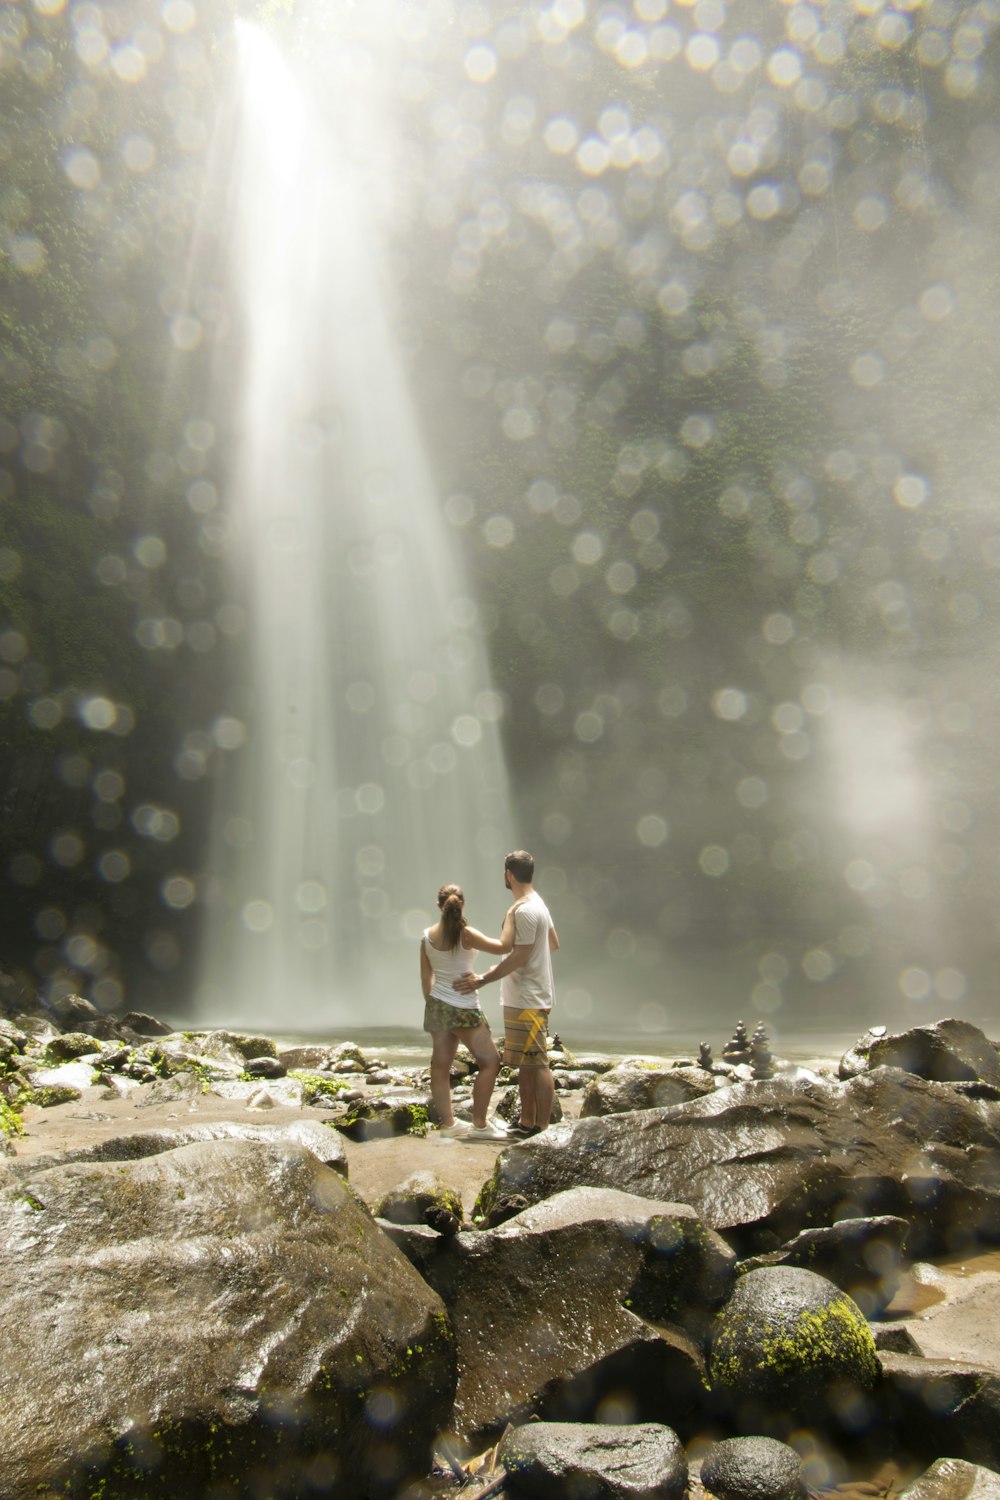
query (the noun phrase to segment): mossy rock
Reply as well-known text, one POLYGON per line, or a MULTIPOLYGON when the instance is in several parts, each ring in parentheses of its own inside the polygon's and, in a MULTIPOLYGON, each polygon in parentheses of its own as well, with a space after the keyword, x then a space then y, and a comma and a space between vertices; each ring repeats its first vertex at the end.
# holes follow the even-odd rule
POLYGON ((784 1430, 789 1423, 808 1417, 815 1425, 817 1412, 825 1411, 833 1428, 859 1394, 868 1394, 876 1385, 879 1369, 872 1333, 856 1302, 827 1279, 803 1268, 778 1266, 756 1269, 739 1278, 732 1295, 716 1317, 707 1371, 714 1398, 734 1411, 736 1426, 765 1433, 784 1430))
POLYGON ((345 1080, 303 1069, 295 1068, 289 1070, 287 1076, 300 1082, 303 1090, 303 1105, 311 1106, 337 1103, 341 1094, 353 1085, 345 1080))
POLYGON ((443 1183, 434 1173, 425 1171, 414 1174, 388 1192, 380 1201, 375 1210, 376 1216, 397 1224, 422 1224, 428 1222, 428 1213, 433 1215, 442 1210, 461 1222, 463 1215, 461 1196, 456 1190, 443 1183))
POLYGON ((56 1065, 87 1055, 92 1055, 101 1051, 100 1043, 90 1034, 71 1032, 52 1038, 45 1048, 44 1060, 47 1065, 56 1065))
POLYGON ((20 1108, 30 1104, 45 1108, 53 1107, 65 1103, 78 1101, 82 1096, 80 1090, 67 1085, 45 1085, 38 1087, 30 1087, 23 1093, 18 1101, 20 1108))
POLYGON ((406 1095, 402 1096, 369 1096, 352 1102, 346 1113, 334 1122, 337 1129, 352 1139, 360 1141, 404 1135, 425 1135, 429 1126, 428 1101, 424 1095, 406 1095))

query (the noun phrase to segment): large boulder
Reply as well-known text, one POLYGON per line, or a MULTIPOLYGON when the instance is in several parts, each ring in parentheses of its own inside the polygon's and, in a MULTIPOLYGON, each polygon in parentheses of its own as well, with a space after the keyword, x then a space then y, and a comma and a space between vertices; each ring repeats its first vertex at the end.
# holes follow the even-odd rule
POLYGON ((497 1456, 507 1473, 507 1486, 515 1494, 545 1500, 680 1500, 687 1490, 688 1468, 684 1450, 676 1434, 661 1424, 618 1425, 539 1422, 513 1429, 503 1437, 497 1456))
POLYGON ((705 1223, 721 1232, 746 1255, 774 1250, 803 1229, 851 1218, 887 1215, 913 1220, 907 1252, 919 1256, 967 1251, 978 1239, 1000 1240, 1000 1181, 993 1167, 1000 1147, 1000 1103, 962 1097, 951 1085, 925 1081, 901 1070, 882 1067, 844 1084, 810 1077, 736 1083, 683 1105, 587 1119, 557 1127, 502 1152, 479 1198, 479 1211, 489 1219, 496 1205, 516 1196, 529 1205, 575 1185, 610 1186, 642 1196, 691 1204, 705 1223))
POLYGON ((858 1397, 866 1398, 876 1385, 879 1367, 871 1331, 857 1304, 832 1283, 810 1271, 794 1267, 777 1266, 750 1271, 738 1279, 734 1291, 716 1318, 707 1370, 713 1394, 741 1432, 783 1436, 804 1420, 815 1425, 821 1414, 836 1428, 841 1414, 856 1412, 858 1397))
POLYGON ((929 1461, 942 1454, 1000 1470, 1000 1371, 962 1360, 928 1359, 885 1351, 880 1355, 882 1378, 878 1393, 878 1419, 910 1453, 929 1461))
POLYGON ((704 1366, 697 1341, 731 1284, 734 1259, 727 1247, 686 1206, 645 1200, 611 1190, 582 1189, 559 1195, 492 1230, 462 1232, 447 1240, 419 1227, 392 1233, 448 1307, 456 1334, 459 1370, 453 1424, 457 1434, 471 1443, 495 1436, 507 1422, 535 1411, 575 1420, 595 1420, 606 1401, 613 1400, 616 1421, 658 1420, 683 1430, 701 1397, 704 1366))
POLYGON ((658 1068, 634 1068, 620 1067, 596 1077, 587 1086, 581 1106, 580 1118, 677 1105, 715 1091, 716 1079, 712 1074, 698 1067, 658 1068))
POLYGON ((64 1163, 49 1157, 25 1173, 0 1165, 0 1261, 3 1265, 5 1316, 0 1327, 0 1431, 4 1494, 18 1497, 46 1493, 111 1500, 202 1500, 206 1496, 310 1493, 317 1485, 340 1496, 394 1495, 408 1474, 425 1472, 435 1434, 447 1418, 454 1387, 454 1348, 441 1302, 377 1228, 342 1179, 301 1146, 232 1139, 191 1145, 130 1161, 64 1163))
POLYGON ((910 1226, 908 1221, 894 1216, 884 1215, 877 1217, 841 1220, 832 1225, 806 1229, 778 1250, 746 1260, 739 1265, 741 1273, 765 1265, 785 1264, 809 1269, 825 1277, 850 1295, 868 1319, 875 1317, 889 1305, 899 1288, 903 1263, 903 1246, 910 1226))
POLYGON ((1000 1055, 994 1045, 981 1030, 970 1023, 956 1019, 947 1019, 896 1034, 888 1034, 874 1040, 868 1050, 868 1069, 884 1066, 896 1067, 926 1079, 942 1082, 979 1082, 1000 1086, 1000 1055))
MULTIPOLYGON (((158 1155, 184 1146, 221 1140, 243 1140, 281 1147, 287 1145, 298 1146, 308 1150, 324 1165, 348 1177, 347 1157, 341 1136, 335 1131, 315 1120, 302 1120, 276 1126, 230 1121, 209 1121, 168 1128, 137 1131, 61 1152, 58 1157, 59 1164, 86 1162, 125 1162, 158 1155)), ((20 1176, 28 1176, 37 1170, 37 1161, 25 1159, 9 1170, 20 1176)))

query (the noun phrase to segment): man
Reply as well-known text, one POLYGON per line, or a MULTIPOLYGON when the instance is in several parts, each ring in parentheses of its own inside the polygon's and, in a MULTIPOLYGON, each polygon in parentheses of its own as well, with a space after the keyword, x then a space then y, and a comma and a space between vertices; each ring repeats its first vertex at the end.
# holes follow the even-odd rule
POLYGON ((551 955, 560 945, 548 908, 533 887, 534 859, 527 851, 519 850, 506 855, 504 870, 505 887, 513 894, 514 946, 506 956, 481 975, 467 974, 453 982, 458 991, 470 994, 493 980, 500 980, 505 1042, 503 1064, 517 1068, 520 1096, 520 1118, 508 1133, 512 1139, 521 1139, 541 1133, 549 1124, 554 1094, 554 1079, 549 1067, 546 1041, 548 1016, 555 999, 551 955))

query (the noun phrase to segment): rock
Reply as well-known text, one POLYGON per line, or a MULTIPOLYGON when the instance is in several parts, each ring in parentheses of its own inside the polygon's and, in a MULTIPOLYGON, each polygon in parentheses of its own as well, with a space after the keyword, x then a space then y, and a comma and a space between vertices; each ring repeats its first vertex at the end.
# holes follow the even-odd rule
POLYGON ((825 1277, 846 1292, 858 1305, 867 1319, 876 1316, 891 1302, 899 1287, 904 1245, 910 1222, 897 1217, 885 1215, 863 1219, 844 1219, 830 1226, 804 1230, 779 1250, 741 1262, 740 1271, 752 1270, 762 1265, 789 1265, 803 1267, 825 1277))
POLYGON ((701 1468, 701 1484, 718 1500, 807 1500, 801 1460, 797 1452, 787 1444, 765 1437, 756 1436, 730 1439, 716 1443, 705 1456, 701 1468))
POLYGON ((0 1260, 4 1266, 5 1316, 0 1331, 0 1441, 4 1455, 3 1488, 12 1497, 54 1492, 114 1500, 203 1500, 206 1495, 308 1494, 317 1473, 337 1496, 394 1496, 408 1475, 427 1472, 434 1436, 447 1418, 454 1382, 454 1355, 441 1303, 377 1229, 342 1179, 300 1146, 222 1139, 126 1162, 36 1163, 30 1173, 13 1175, 0 1163, 0 1260))
POLYGON ((246 1074, 253 1078, 272 1079, 284 1077, 287 1071, 284 1065, 278 1058, 270 1056, 262 1056, 249 1059, 245 1067, 246 1074))
POLYGON ((683 1105, 582 1120, 564 1125, 502 1151, 478 1207, 493 1223, 496 1206, 515 1194, 532 1203, 576 1185, 611 1186, 643 1196, 692 1204, 705 1223, 725 1234, 743 1255, 772 1251, 803 1229, 850 1218, 891 1215, 912 1221, 907 1253, 924 1256, 963 1252, 978 1240, 1000 1240, 1000 1181, 991 1167, 1000 1148, 1000 1105, 962 1098, 951 1087, 883 1066, 845 1084, 809 1077, 732 1084, 683 1105))
MULTIPOLYGON (((79 1101, 81 1097, 81 1089, 64 1083, 51 1083, 30 1081, 30 1085, 26 1093, 21 1096, 20 1104, 48 1108, 71 1102, 79 1101)), ((92 1074, 88 1081, 88 1088, 92 1079, 92 1074)))
MULTIPOLYGON (((210 1092, 224 1098, 243 1101, 249 1107, 252 1099, 260 1099, 266 1094, 271 1102, 263 1107, 272 1107, 276 1105, 301 1106, 303 1102, 303 1088, 300 1081, 292 1078, 281 1078, 267 1081, 266 1089, 260 1082, 241 1080, 226 1080, 212 1081, 208 1086, 210 1092)), ((191 1075, 185 1082, 199 1089, 203 1086, 191 1075)), ((185 1075, 177 1075, 168 1082, 179 1085, 185 1075)))
POLYGON ((50 1008, 62 1032, 70 1031, 85 1032, 94 1037, 109 1039, 118 1039, 118 1026, 113 1017, 101 1011, 85 998, 75 995, 68 995, 50 1002, 50 1008))
POLYGON ((343 1042, 330 1049, 328 1066, 334 1071, 343 1073, 360 1072, 367 1072, 372 1064, 360 1047, 353 1043, 343 1042))
POLYGON ((872 1328, 875 1346, 877 1351, 921 1356, 922 1352, 915 1340, 909 1327, 905 1322, 876 1323, 872 1328))
POLYGON ((351 1139, 360 1141, 384 1138, 407 1134, 424 1135, 427 1129, 429 1100, 425 1094, 401 1093, 361 1097, 349 1105, 345 1113, 333 1121, 335 1127, 351 1139))
POLYGON ((23 1069, 27 1074, 31 1084, 36 1090, 65 1087, 78 1091, 91 1087, 94 1081, 95 1067, 91 1062, 72 1061, 63 1063, 53 1067, 27 1067, 23 1069))
POLYGON ((1000 1500, 1000 1475, 990 1469, 953 1458, 940 1458, 900 1494, 899 1500, 1000 1500))
MULTIPOLYGON (((503 1090, 493 1113, 508 1124, 512 1123, 520 1118, 520 1093, 517 1085, 503 1090)), ((560 1123, 564 1117, 564 1113, 561 1101, 554 1097, 552 1106, 551 1123, 560 1123)))
POLYGON ((463 1212, 460 1193, 444 1184, 434 1172, 419 1172, 413 1174, 383 1197, 375 1209, 376 1216, 399 1224, 419 1224, 429 1222, 427 1218, 428 1211, 443 1210, 461 1222, 463 1212))
POLYGON ((0 1037, 17 1052, 23 1052, 28 1042, 28 1036, 22 1029, 9 1020, 0 1017, 0 1037))
POLYGON ((562 1069, 553 1074, 556 1090, 569 1092, 583 1089, 591 1082, 594 1075, 589 1072, 562 1069))
POLYGON ((910 1355, 885 1352, 880 1357, 882 1376, 878 1394, 878 1420, 890 1425, 896 1436, 911 1453, 928 1461, 943 1454, 994 1469, 1000 1468, 1000 1372, 963 1361, 921 1359, 910 1355))
POLYGON ((217 1056, 228 1062, 236 1061, 241 1065, 252 1059, 260 1057, 273 1057, 277 1056, 275 1044, 269 1037, 254 1036, 222 1030, 216 1030, 206 1034, 200 1040, 200 1052, 209 1057, 217 1056))
POLYGON ((709 1328, 712 1311, 729 1287, 734 1259, 726 1246, 683 1205, 645 1201, 620 1192, 583 1189, 563 1194, 492 1230, 463 1232, 446 1241, 419 1228, 407 1228, 392 1236, 447 1305, 456 1331, 459 1376, 453 1420, 456 1431, 469 1441, 497 1434, 506 1422, 535 1408, 579 1420, 595 1420, 607 1399, 613 1400, 617 1420, 659 1420, 684 1430, 701 1398, 704 1366, 695 1337, 709 1328))
POLYGON ((310 1045, 287 1049, 281 1049, 278 1053, 278 1057, 288 1071, 295 1069, 309 1071, 319 1071, 327 1068, 331 1050, 329 1046, 321 1045, 310 1045))
POLYGON ((801 1420, 815 1425, 827 1415, 835 1428, 841 1413, 855 1408, 858 1397, 873 1391, 879 1371, 872 1333, 856 1304, 827 1279, 797 1267, 776 1266, 750 1271, 739 1278, 732 1294, 715 1319, 708 1364, 709 1381, 722 1409, 732 1412, 735 1425, 743 1432, 771 1435, 786 1434, 801 1420))
POLYGON ((716 1083, 714 1076, 700 1068, 629 1069, 622 1066, 592 1080, 587 1087, 581 1105, 580 1118, 591 1117, 644 1109, 670 1107, 715 1091, 716 1083))
POLYGON ((961 1360, 1000 1372, 1000 1353, 998 1349, 997 1330, 1000 1326, 1000 1276, 996 1271, 971 1274, 948 1272, 934 1266, 918 1263, 910 1267, 910 1274, 916 1286, 926 1288, 932 1299, 911 1323, 911 1330, 918 1348, 914 1351, 929 1359, 953 1359, 959 1350, 961 1360))
POLYGON ((149 1015, 140 1012, 130 1011, 119 1020, 119 1026, 127 1029, 141 1036, 152 1037, 159 1037, 173 1034, 173 1029, 164 1023, 149 1015))
MULTIPOLYGON (((138 1131, 59 1153, 58 1161, 65 1165, 84 1162, 125 1162, 162 1154, 190 1144, 229 1140, 241 1140, 271 1145, 277 1148, 287 1145, 307 1149, 324 1165, 337 1171, 346 1178, 348 1174, 347 1157, 340 1134, 317 1121, 306 1120, 278 1126, 245 1122, 217 1121, 193 1124, 167 1129, 138 1131)), ((19 1165, 28 1175, 36 1169, 36 1162, 27 1159, 19 1165)))
POLYGON ((869 1068, 891 1066, 930 1080, 941 1082, 976 1081, 1000 1086, 1000 1058, 995 1047, 980 1029, 964 1021, 948 1018, 931 1025, 916 1027, 900 1034, 886 1035, 873 1042, 869 1050, 869 1068))
POLYGON ((671 1428, 655 1423, 619 1425, 538 1422, 517 1428, 505 1434, 497 1455, 508 1476, 508 1482, 516 1494, 547 1500, 680 1500, 687 1488, 688 1469, 683 1447, 671 1428))
POLYGON ((52 1038, 45 1048, 46 1061, 57 1064, 71 1061, 83 1056, 91 1056, 100 1052, 100 1048, 95 1046, 95 1038, 88 1033, 76 1032, 69 1032, 52 1038))
POLYGON ((874 1044, 886 1035, 887 1028, 882 1024, 871 1028, 850 1048, 841 1057, 838 1070, 840 1079, 845 1080, 859 1075, 868 1070, 870 1050, 874 1044))

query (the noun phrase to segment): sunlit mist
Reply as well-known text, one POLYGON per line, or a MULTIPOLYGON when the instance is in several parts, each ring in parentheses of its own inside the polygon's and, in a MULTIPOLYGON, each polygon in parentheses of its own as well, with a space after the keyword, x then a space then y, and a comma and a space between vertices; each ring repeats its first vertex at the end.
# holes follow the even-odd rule
POLYGON ((492 688, 473 600, 427 464, 385 306, 371 202, 388 191, 384 180, 373 191, 338 122, 357 130, 373 107, 374 89, 358 88, 328 116, 315 71, 301 79, 265 33, 243 22, 240 27, 229 252, 239 319, 235 467, 229 497, 252 628, 252 695, 236 796, 221 797, 202 1006, 209 1013, 273 1020, 304 1029, 358 1014, 358 995, 376 995, 392 1011, 416 993, 416 940, 443 881, 459 880, 493 925, 502 913, 502 857, 511 837, 505 773, 497 728, 503 705, 492 688))

